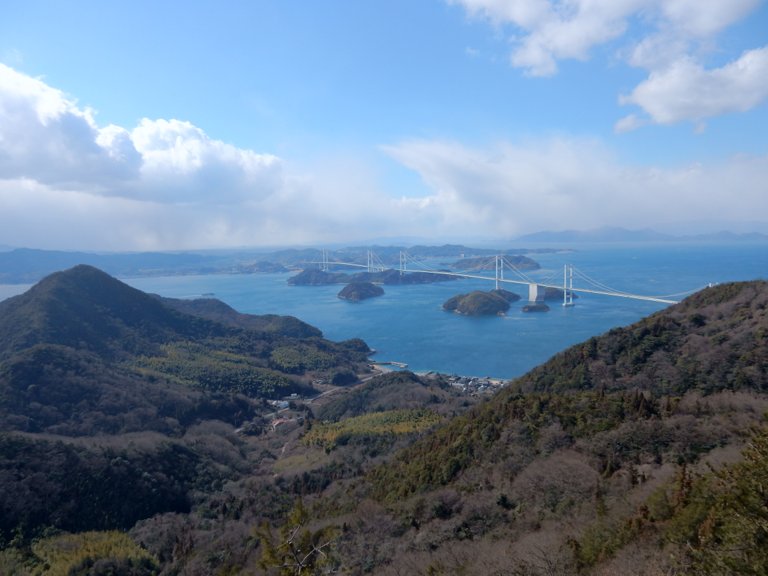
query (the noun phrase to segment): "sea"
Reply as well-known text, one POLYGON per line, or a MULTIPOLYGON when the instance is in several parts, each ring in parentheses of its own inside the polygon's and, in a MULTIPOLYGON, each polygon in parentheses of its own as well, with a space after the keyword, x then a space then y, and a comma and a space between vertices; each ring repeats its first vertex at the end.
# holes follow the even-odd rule
MULTIPOLYGON (((615 296, 580 294, 568 308, 559 301, 549 301, 549 312, 527 313, 522 310, 529 294, 526 286, 505 283, 502 287, 523 296, 504 316, 466 317, 442 310, 442 303, 458 294, 494 288, 494 280, 465 279, 420 285, 384 286, 385 295, 354 304, 336 297, 342 286, 290 286, 287 281, 294 273, 262 273, 120 278, 128 284, 146 292, 177 298, 216 297, 243 313, 292 315, 320 329, 325 337, 337 341, 361 337, 374 351, 372 361, 403 363, 411 371, 509 379, 519 376, 566 348, 616 327, 629 325, 670 305, 615 296)), ((549 247, 551 251, 528 254, 542 266, 540 270, 525 273, 531 280, 562 285, 564 265, 574 266, 574 289, 602 287, 614 291, 677 300, 710 284, 768 278, 768 244, 691 245, 666 243, 655 245, 644 244, 578 245, 576 249, 549 247)), ((28 289, 26 285, 0 285, 0 300, 28 289)), ((521 279, 511 270, 505 271, 506 279, 521 279)), ((434 261, 429 264, 437 268, 450 262, 434 261)))

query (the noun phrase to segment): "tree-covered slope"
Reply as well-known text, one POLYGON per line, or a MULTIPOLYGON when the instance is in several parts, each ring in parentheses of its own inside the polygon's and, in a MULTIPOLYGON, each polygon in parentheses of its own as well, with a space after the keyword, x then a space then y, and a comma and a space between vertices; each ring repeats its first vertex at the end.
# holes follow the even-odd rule
POLYGON ((213 298, 202 298, 191 300, 186 300, 158 297, 165 306, 183 313, 203 318, 233 327, 287 337, 302 338, 322 337, 322 331, 294 317, 273 314, 255 315, 240 313, 221 301, 213 298))
POLYGON ((145 294, 90 266, 80 266, 49 276, 22 295, 0 302, 0 547, 12 540, 26 542, 47 530, 88 530, 127 529, 140 519, 167 512, 182 513, 230 480, 253 469, 248 450, 233 431, 247 422, 265 422, 274 409, 266 400, 297 392, 315 395, 310 382, 343 374, 347 379, 367 370, 368 346, 359 340, 337 343, 322 339, 320 331, 292 317, 242 315, 218 301, 176 301, 145 294))
POLYGON ((21 295, 0 302, 0 360, 37 344, 57 344, 95 352, 103 356, 114 356, 127 353, 142 353, 156 350, 158 344, 179 337, 196 338, 211 335, 223 335, 225 331, 222 326, 176 312, 152 297, 117 280, 95 268, 82 264, 66 271, 52 274, 21 295))
MULTIPOLYGON (((768 406, 768 282, 752 282, 715 286, 629 327, 617 329, 569 349, 508 386, 493 399, 446 423, 368 474, 372 495, 398 518, 412 518, 411 528, 391 544, 427 573, 454 573, 446 567, 477 566, 477 550, 493 550, 526 574, 573 573, 651 574, 664 569, 671 574, 697 573, 689 563, 689 544, 678 528, 685 525, 689 533, 715 529, 707 524, 706 506, 684 511, 693 496, 689 491, 710 463, 734 458, 753 426, 759 425, 768 406), (628 569, 633 554, 645 554, 648 572, 639 566, 628 569), (537 553, 527 538, 540 530, 541 550, 537 553), (507 551, 490 544, 500 538, 509 542, 507 551), (405 549, 408 537, 424 544, 405 549), (549 569, 541 554, 552 559, 549 569)), ((705 557, 709 543, 696 541, 696 557, 705 557)), ((400 571, 407 564, 404 559, 395 563, 400 571)), ((751 492, 749 499, 765 497, 751 492)), ((503 562, 486 565, 498 569, 503 562)))
MULTIPOLYGON (((463 470, 495 458, 508 447, 514 451, 523 439, 553 424, 561 428, 570 441, 620 427, 627 420, 660 422, 663 412, 674 413, 677 399, 688 393, 711 394, 720 391, 764 392, 768 387, 768 282, 750 282, 709 288, 679 304, 625 328, 620 328, 564 351, 510 385, 493 399, 419 442, 374 476, 383 493, 395 496, 449 483, 463 470)), ((666 449, 677 441, 674 432, 661 425, 648 427, 649 438, 627 438, 620 450, 633 451, 632 444, 648 455, 666 449)))
POLYGON ((354 374, 363 368, 369 348, 359 341, 337 343, 324 340, 318 330, 292 317, 241 315, 219 301, 174 301, 145 294, 90 266, 81 266, 49 276, 25 293, 0 303, 0 428, 75 434, 112 433, 144 429, 167 431, 183 427, 204 414, 234 422, 250 416, 263 399, 308 390, 312 377, 354 374))
POLYGON ((706 393, 722 390, 768 390, 768 282, 756 281, 747 283, 732 283, 707 288, 678 304, 627 327, 615 329, 600 337, 590 339, 559 354, 520 379, 519 390, 559 392, 583 389, 619 390, 636 388, 651 391, 655 394, 680 394, 693 389, 706 393))

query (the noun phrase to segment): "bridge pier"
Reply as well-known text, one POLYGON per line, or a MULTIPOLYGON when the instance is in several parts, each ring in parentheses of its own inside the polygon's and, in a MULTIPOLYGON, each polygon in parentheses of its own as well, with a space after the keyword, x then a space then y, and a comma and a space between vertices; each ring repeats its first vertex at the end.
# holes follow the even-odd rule
POLYGON ((545 288, 534 283, 530 283, 529 286, 529 302, 534 303, 540 303, 544 302, 545 292, 545 288))

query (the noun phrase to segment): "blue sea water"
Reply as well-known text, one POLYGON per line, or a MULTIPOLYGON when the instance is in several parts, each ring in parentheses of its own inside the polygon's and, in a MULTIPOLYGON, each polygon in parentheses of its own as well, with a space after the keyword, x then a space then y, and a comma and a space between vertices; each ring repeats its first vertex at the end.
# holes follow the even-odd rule
MULTIPOLYGON (((239 311, 254 314, 276 313, 295 316, 321 329, 326 337, 337 341, 359 336, 377 351, 374 360, 405 362, 411 370, 503 378, 517 377, 567 347, 615 327, 627 325, 668 305, 607 296, 581 295, 569 309, 551 301, 548 313, 522 313, 527 294, 525 286, 504 286, 524 298, 513 306, 506 316, 475 318, 461 316, 441 310, 442 302, 457 294, 493 288, 493 282, 470 279, 414 286, 384 286, 385 295, 355 304, 336 298, 341 286, 291 286, 286 283, 291 274, 287 274, 215 275, 129 278, 123 280, 139 289, 169 297, 192 298, 211 293, 239 311)), ((571 264, 579 271, 616 290, 643 295, 668 295, 701 288, 710 283, 768 278, 768 245, 711 245, 645 245, 579 246, 578 250, 531 255, 543 268, 528 275, 535 280, 562 284, 563 264, 571 264)), ((0 299, 21 291, 18 287, 0 287, 0 299)), ((576 276, 573 287, 587 287, 587 283, 576 276)))

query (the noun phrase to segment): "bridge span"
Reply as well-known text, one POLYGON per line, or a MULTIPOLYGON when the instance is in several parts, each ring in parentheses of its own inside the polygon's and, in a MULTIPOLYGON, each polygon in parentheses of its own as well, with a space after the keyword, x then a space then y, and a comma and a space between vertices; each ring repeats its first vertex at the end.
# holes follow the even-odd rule
MULTIPOLYGON (((554 289, 563 292, 563 306, 573 306, 573 294, 589 294, 668 304, 677 304, 680 298, 696 292, 703 287, 675 294, 665 295, 643 295, 613 289, 590 277, 570 264, 564 264, 562 283, 556 283, 552 278, 541 281, 530 278, 510 261, 506 255, 497 255, 488 259, 494 258, 495 276, 490 276, 474 273, 435 269, 422 261, 413 259, 405 252, 401 250, 398 270, 401 275, 410 272, 418 272, 453 277, 493 281, 497 290, 504 284, 520 285, 527 286, 529 290, 529 300, 537 301, 543 293, 543 289, 554 289), (586 286, 574 286, 574 276, 586 283, 586 286), (514 278, 505 278, 505 270, 511 271, 515 276, 514 278)), ((328 272, 331 266, 341 266, 365 269, 369 272, 380 272, 394 269, 381 261, 372 250, 368 250, 367 264, 330 260, 327 251, 323 251, 323 261, 310 262, 321 266, 321 270, 328 272)))

